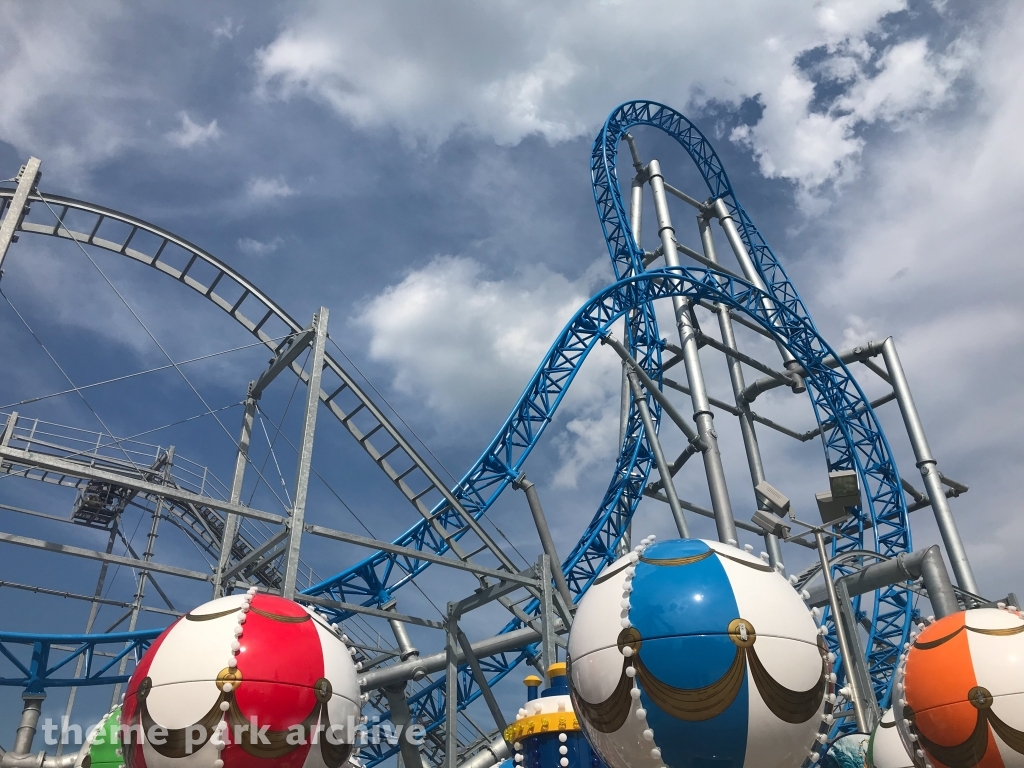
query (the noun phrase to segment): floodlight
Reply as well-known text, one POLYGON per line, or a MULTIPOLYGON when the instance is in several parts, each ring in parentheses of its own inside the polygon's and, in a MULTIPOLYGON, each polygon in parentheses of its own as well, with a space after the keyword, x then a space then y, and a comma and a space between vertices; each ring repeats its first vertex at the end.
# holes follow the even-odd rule
POLYGON ((773 512, 780 515, 788 513, 791 505, 790 499, 775 488, 766 481, 763 480, 754 487, 755 494, 757 499, 764 504, 773 512))
POLYGON ((772 534, 781 538, 788 538, 790 531, 790 527, 784 524, 784 519, 777 516, 770 511, 758 509, 750 520, 767 533, 772 534))

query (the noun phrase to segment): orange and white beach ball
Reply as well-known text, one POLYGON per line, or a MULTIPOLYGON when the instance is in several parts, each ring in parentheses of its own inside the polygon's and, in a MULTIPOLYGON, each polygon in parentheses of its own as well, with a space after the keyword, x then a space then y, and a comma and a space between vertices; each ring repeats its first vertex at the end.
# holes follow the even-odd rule
POLYGON ((1016 609, 982 608, 956 613, 929 624, 906 645, 897 670, 893 710, 899 734, 915 765, 932 768, 1024 768, 1024 619, 1016 609))

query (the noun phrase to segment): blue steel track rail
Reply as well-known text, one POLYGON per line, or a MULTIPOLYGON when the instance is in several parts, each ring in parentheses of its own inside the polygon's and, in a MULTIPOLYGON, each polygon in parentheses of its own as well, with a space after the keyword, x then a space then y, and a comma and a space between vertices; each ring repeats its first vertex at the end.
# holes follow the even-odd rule
MULTIPOLYGON (((556 341, 497 436, 452 492, 468 512, 479 519, 517 474, 546 427, 589 350, 619 317, 626 316, 628 346, 651 377, 661 381, 661 347, 652 302, 675 295, 720 302, 751 317, 788 349, 803 366, 816 419, 824 427, 822 440, 829 469, 857 468, 866 491, 867 504, 843 528, 849 539, 835 546, 836 552, 862 548, 865 530, 874 531, 877 552, 890 556, 911 548, 905 503, 890 449, 863 392, 845 367, 830 370, 820 362, 831 351, 819 334, 785 271, 736 199, 723 166, 705 136, 681 114, 654 102, 629 102, 613 112, 595 142, 591 166, 595 198, 618 282, 596 295, 576 315, 556 341), (722 273, 696 269, 642 271, 642 253, 629 229, 615 167, 618 141, 635 125, 653 126, 675 138, 694 160, 713 198, 722 197, 768 289, 767 295, 722 273)), ((652 465, 650 447, 632 403, 626 433, 610 484, 594 518, 563 565, 571 591, 580 596, 609 561, 639 501, 652 465)), ((309 594, 379 606, 429 563, 381 552, 304 591, 309 594)), ((904 590, 892 588, 877 593, 869 645, 870 674, 880 703, 887 703, 896 654, 909 630, 910 603, 904 590)), ((434 730, 444 723, 443 677, 417 692, 410 700, 414 717, 424 717, 434 730)), ((449 546, 424 522, 420 522, 395 541, 399 544, 443 554, 449 546)), ((480 660, 491 682, 497 682, 527 657, 525 652, 480 660)), ((468 669, 459 671, 460 710, 479 695, 468 669)), ((456 514, 442 503, 435 509, 447 530, 463 528, 456 514)), ((391 756, 396 748, 365 754, 371 765, 391 756)), ((0 636, 0 650, 7 643, 28 643, 30 636, 0 636)), ((37 686, 69 684, 44 674, 37 686)), ((24 685, 29 678, 0 680, 0 684, 24 685)), ((103 636, 83 641, 83 648, 104 642, 103 636)), ((137 652, 148 642, 142 637, 132 648, 137 652)), ((660 416, 656 402, 648 398, 655 417, 660 416)), ((505 631, 521 626, 516 619, 506 626, 505 631)))

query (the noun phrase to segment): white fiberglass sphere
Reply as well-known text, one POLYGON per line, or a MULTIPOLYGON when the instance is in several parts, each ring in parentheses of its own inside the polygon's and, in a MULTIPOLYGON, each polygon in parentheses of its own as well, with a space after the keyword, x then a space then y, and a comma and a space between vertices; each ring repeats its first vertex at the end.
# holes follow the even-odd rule
POLYGON ((898 732, 891 707, 883 713, 880 721, 873 731, 869 741, 865 760, 866 768, 913 768, 914 764, 905 747, 898 732))
POLYGON ((913 753, 920 768, 1024 768, 1024 619, 1016 608, 979 608, 954 613, 931 623, 912 637, 896 668, 893 713, 904 746, 913 753))
POLYGON ((359 721, 361 702, 354 662, 344 641, 321 617, 294 601, 252 592, 213 600, 189 612, 158 637, 140 661, 129 682, 121 712, 125 762, 132 768, 340 768, 352 754, 352 726, 359 721))
POLYGON ((823 721, 830 686, 825 649, 813 617, 791 585, 768 564, 734 547, 704 540, 674 540, 652 545, 653 536, 629 555, 608 566, 580 602, 569 637, 570 686, 581 725, 595 749, 611 768, 694 768, 705 764, 730 768, 796 768, 817 760, 818 736, 829 728, 823 721))

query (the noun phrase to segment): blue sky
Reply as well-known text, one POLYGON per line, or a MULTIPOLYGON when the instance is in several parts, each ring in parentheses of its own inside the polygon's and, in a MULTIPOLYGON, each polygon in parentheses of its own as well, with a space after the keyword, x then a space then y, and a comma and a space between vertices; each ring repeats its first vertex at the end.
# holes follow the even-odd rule
MULTIPOLYGON (((892 0, 740 3, 608 2, 527 3, 174 3, 6 4, 0 42, 0 178, 10 178, 30 154, 43 158, 43 189, 123 210, 178 233, 237 268, 299 319, 328 305, 332 336, 455 477, 461 475, 488 442, 567 317, 612 276, 590 194, 589 147, 605 116, 624 99, 651 98, 683 110, 712 138, 748 211, 786 265, 823 333, 837 349, 894 335, 942 470, 972 488, 953 505, 984 592, 999 596, 1020 585, 1018 490, 1022 329, 1020 248, 1024 161, 1019 145, 1022 12, 1016 5, 892 0)), ((26 235, 9 253, 1 287, 77 385, 165 363, 160 351, 81 253, 71 245, 26 235)), ((602 495, 614 454, 619 381, 615 362, 600 351, 592 357, 528 470, 543 494, 560 547, 568 551, 602 495)), ((107 253, 94 257, 175 360, 249 344, 246 333, 182 286, 107 253)), ((416 521, 413 512, 334 423, 322 419, 314 464, 376 536, 389 537, 416 521)), ((201 403, 173 370, 90 392, 89 403, 115 433, 129 435, 204 412, 201 403)), ((66 382, 5 302, 0 308, 5 351, 0 397, 3 405, 66 388, 66 382)), ((236 403, 267 359, 264 350, 246 349, 187 367, 190 379, 214 408, 236 403)), ((824 481, 818 445, 794 447, 765 435, 772 480, 808 510, 824 481)), ((3 627, 74 631, 84 626, 85 606, 0 588, 3 627)), ((91 593, 96 567, 6 548, 0 578, 91 593)), ((209 417, 147 436, 227 478, 232 460, 230 440, 209 417)), ((0 482, 0 502, 66 516, 72 497, 11 478, 0 482)), ((81 400, 66 396, 17 407, 23 414, 91 431, 101 427, 81 400)), ((494 509, 494 520, 531 561, 538 553, 522 497, 509 496, 494 509)), ((2 511, 5 530, 102 548, 98 535, 2 511)), ((660 158, 671 182, 698 193, 689 164, 658 136, 636 132, 646 155, 660 158)), ((314 483, 310 516, 332 527, 363 530, 325 486, 314 483)), ((734 498, 750 504, 738 435, 730 422, 723 445, 734 498)), ((808 401, 775 392, 761 409, 806 429, 813 423, 808 401)), ((897 411, 880 413, 906 476, 919 485, 897 411)), ((650 501, 638 513, 640 532, 671 533, 667 510, 650 501)), ((352 552, 315 546, 308 555, 322 574, 351 563, 352 552)), ((167 560, 201 563, 169 529, 160 543, 167 560)), ((682 496, 707 504, 699 470, 678 478, 682 496)), ((284 412, 292 386, 281 382, 263 404, 275 420, 284 412)), ((713 392, 728 399, 725 366, 713 358, 705 364, 713 392)), ((915 515, 915 547, 937 540, 927 510, 915 515)), ((182 607, 204 599, 193 587, 161 581, 182 607)), ((423 583, 441 605, 459 590, 432 576, 423 583)), ((119 573, 110 592, 131 600, 131 580, 119 573)), ((270 510, 279 501, 262 485, 252 498, 270 510)), ((490 613, 472 628, 481 637, 502 620, 490 613)), ((294 454, 280 452, 281 475, 292 482, 294 454)), ((408 595, 407 610, 432 610, 420 595, 408 595)), ((294 438, 299 410, 293 403, 284 430, 294 438)), ((236 408, 221 416, 232 435, 240 419, 236 408)), ((1 711, 18 706, 12 692, 0 694, 1 711)), ((282 494, 272 460, 264 472, 282 494)))

